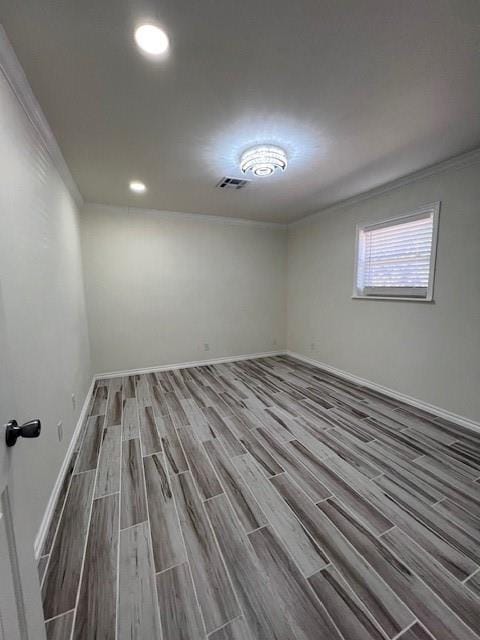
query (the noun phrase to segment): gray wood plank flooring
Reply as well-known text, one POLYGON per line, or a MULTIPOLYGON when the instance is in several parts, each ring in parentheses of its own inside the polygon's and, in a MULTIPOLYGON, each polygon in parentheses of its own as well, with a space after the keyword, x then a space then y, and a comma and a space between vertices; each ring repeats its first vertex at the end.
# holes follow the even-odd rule
POLYGON ((149 517, 153 543, 153 552, 155 564, 155 570, 159 572, 186 561, 185 551, 173 496, 162 459, 158 453, 144 458, 144 465, 147 496, 149 517))
POLYGON ((106 640, 115 640, 116 631, 115 627, 117 592, 117 550, 119 531, 118 525, 119 519, 119 506, 118 493, 94 500, 93 505, 79 597, 74 621, 73 640, 92 640, 99 638, 106 640))
POLYGON ((117 640, 139 640, 160 637, 159 614, 155 594, 154 574, 149 527, 147 522, 130 527, 120 532, 119 571, 119 589, 117 623, 117 640))
POLYGON ((131 439, 123 442, 122 447, 121 499, 121 514, 120 525, 122 529, 139 523, 147 520, 147 513, 144 478, 143 466, 141 454, 140 443, 139 439, 131 439))
POLYGON ((46 632, 47 640, 65 640, 70 638, 73 622, 74 610, 71 611, 51 620, 46 623, 46 632))
POLYGON ((161 622, 165 640, 200 640, 206 638, 206 634, 193 585, 188 564, 184 563, 167 570, 157 575, 157 586, 159 607, 161 614, 161 622))
POLYGON ((45 539, 39 567, 48 640, 424 640, 480 640, 480 434, 286 356, 265 358, 101 380, 96 383, 87 418, 69 464, 45 539))

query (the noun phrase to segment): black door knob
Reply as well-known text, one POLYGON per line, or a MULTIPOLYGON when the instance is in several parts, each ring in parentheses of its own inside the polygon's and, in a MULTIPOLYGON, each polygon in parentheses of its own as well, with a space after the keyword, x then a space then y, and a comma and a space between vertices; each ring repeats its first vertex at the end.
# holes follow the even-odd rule
POLYGON ((14 446, 19 437, 30 438, 35 438, 39 436, 41 431, 41 422, 37 418, 24 423, 23 425, 18 425, 16 420, 9 421, 6 425, 5 437, 6 445, 9 447, 14 446))

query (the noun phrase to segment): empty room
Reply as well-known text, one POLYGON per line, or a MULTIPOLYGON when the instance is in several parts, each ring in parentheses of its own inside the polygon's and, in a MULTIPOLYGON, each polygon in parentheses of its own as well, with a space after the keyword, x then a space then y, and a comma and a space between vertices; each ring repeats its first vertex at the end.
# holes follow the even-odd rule
POLYGON ((63 0, 0 0, 0 640, 480 640, 480 3, 476 0, 63 0))

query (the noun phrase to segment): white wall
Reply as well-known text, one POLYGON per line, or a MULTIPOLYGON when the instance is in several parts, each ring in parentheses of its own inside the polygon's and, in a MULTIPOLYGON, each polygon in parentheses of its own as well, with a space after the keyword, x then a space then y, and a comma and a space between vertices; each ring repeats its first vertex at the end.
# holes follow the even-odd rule
POLYGON ((289 349, 465 417, 480 421, 480 163, 465 168, 439 173, 361 202, 323 212, 313 220, 291 228, 289 235, 288 276, 288 345, 289 349), (434 303, 391 301, 355 300, 351 298, 353 285, 355 224, 391 217, 438 199, 441 204, 434 303))
MULTIPOLYGON (((6 331, 11 367, 7 372, 13 384, 12 406, 16 404, 16 415, 3 416, 7 407, 0 408, 3 419, 16 418, 19 422, 36 416, 41 419, 43 428, 39 440, 21 440, 8 452, 12 473, 10 488, 17 531, 22 531, 21 540, 32 547, 20 549, 21 570, 33 558, 33 543, 69 443, 91 380, 91 375, 81 259, 78 212, 75 203, 55 167, 38 132, 31 124, 5 77, 0 70, 0 309, 2 330, 6 331), (56 423, 63 421, 64 439, 59 443, 56 423), (71 393, 76 394, 76 410, 72 408, 71 393)), ((27 599, 29 590, 35 588, 35 584, 24 584, 27 599)), ((5 354, 0 356, 0 366, 6 367, 5 354)))
POLYGON ((93 205, 87 205, 82 213, 82 242, 93 365, 96 372, 120 370, 277 350, 285 348, 285 330, 286 234, 284 230, 252 225, 190 219, 192 217, 93 205), (204 350, 204 343, 211 345, 208 352, 204 350))

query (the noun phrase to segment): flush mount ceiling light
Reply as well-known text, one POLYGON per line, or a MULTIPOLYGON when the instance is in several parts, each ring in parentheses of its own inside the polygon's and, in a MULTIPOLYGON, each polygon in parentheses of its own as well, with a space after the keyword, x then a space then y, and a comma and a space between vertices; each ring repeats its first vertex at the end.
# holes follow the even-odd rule
POLYGON ((287 156, 285 151, 281 147, 270 145, 259 145, 247 149, 242 155, 240 161, 240 168, 244 174, 251 170, 254 175, 260 177, 267 177, 273 175, 277 169, 285 170, 287 166, 287 156))
POLYGON ((146 185, 143 183, 139 181, 131 181, 129 185, 130 190, 136 193, 144 193, 146 190, 146 185))
POLYGON ((166 52, 169 46, 169 39, 165 32, 157 26, 150 24, 145 24, 138 27, 135 32, 135 40, 137 44, 142 50, 151 55, 157 56, 166 52))

